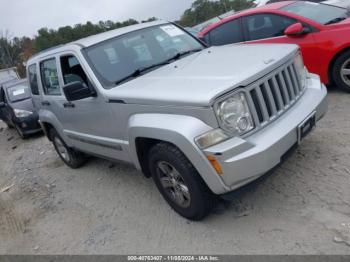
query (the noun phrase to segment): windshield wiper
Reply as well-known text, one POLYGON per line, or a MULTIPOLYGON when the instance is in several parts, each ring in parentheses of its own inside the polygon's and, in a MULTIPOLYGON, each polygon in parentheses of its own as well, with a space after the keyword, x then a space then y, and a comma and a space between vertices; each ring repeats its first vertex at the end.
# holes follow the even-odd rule
POLYGON ((172 57, 167 60, 168 61, 177 60, 182 57, 189 54, 202 51, 203 49, 204 48, 200 48, 191 50, 188 51, 180 52, 176 54, 172 57))
POLYGON ((326 25, 333 24, 333 23, 337 23, 346 19, 348 18, 346 17, 339 17, 335 18, 331 20, 324 24, 326 25))
POLYGON ((136 77, 140 75, 144 72, 163 65, 169 64, 169 62, 168 60, 163 62, 154 64, 149 66, 136 69, 135 71, 125 77, 124 77, 114 83, 117 85, 128 80, 136 77))
POLYGON ((16 99, 18 100, 11 101, 11 103, 15 103, 27 100, 31 98, 32 97, 25 97, 27 98, 16 99))
POLYGON ((128 80, 139 76, 146 71, 148 71, 157 67, 159 67, 170 63, 171 61, 180 59, 183 56, 196 52, 203 50, 202 48, 198 49, 195 49, 183 52, 180 52, 175 55, 172 57, 162 62, 158 63, 145 67, 139 68, 134 71, 130 74, 122 78, 115 82, 116 85, 118 85, 128 80))

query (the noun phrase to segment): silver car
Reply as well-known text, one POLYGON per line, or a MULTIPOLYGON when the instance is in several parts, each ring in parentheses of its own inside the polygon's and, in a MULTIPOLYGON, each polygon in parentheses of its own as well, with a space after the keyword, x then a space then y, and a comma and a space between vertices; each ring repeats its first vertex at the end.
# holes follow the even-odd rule
POLYGON ((326 112, 326 89, 317 75, 307 73, 298 47, 294 45, 232 45, 208 48, 196 38, 172 23, 158 21, 150 23, 135 25, 93 36, 46 51, 31 58, 27 64, 27 72, 33 92, 33 98, 43 129, 54 145, 60 158, 70 167, 77 168, 84 164, 87 154, 113 160, 120 160, 131 163, 147 177, 152 177, 161 194, 174 210, 188 219, 199 220, 207 215, 220 197, 252 181, 276 166, 290 149, 299 144, 326 112))

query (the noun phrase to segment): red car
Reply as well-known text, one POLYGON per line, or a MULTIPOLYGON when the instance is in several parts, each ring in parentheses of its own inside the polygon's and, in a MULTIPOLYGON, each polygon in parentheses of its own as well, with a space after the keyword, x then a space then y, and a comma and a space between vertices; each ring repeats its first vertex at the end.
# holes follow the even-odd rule
POLYGON ((326 85, 333 83, 344 90, 350 93, 350 14, 348 9, 322 4, 300 1, 285 1, 239 12, 216 23, 206 28, 199 33, 200 38, 210 45, 222 45, 236 43, 287 43, 298 44, 301 48, 305 64, 310 72, 318 74, 326 85))

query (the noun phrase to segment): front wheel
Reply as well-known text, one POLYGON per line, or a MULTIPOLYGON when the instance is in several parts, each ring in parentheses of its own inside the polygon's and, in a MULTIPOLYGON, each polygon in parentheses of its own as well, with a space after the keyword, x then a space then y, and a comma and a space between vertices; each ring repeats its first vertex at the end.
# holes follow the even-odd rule
POLYGON ((177 147, 166 143, 159 143, 152 148, 149 153, 149 166, 154 181, 158 189, 164 198, 173 209, 182 216, 191 220, 200 220, 209 214, 215 204, 216 198, 204 182, 197 171, 191 163, 177 147))
POLYGON ((350 93, 350 51, 347 51, 340 55, 336 60, 333 67, 332 73, 333 79, 336 85, 343 90, 350 93))
POLYGON ((50 134, 51 141, 52 141, 56 151, 57 152, 59 156, 66 165, 74 169, 81 167, 86 161, 86 157, 82 153, 78 152, 71 148, 66 145, 55 129, 51 129, 50 134))

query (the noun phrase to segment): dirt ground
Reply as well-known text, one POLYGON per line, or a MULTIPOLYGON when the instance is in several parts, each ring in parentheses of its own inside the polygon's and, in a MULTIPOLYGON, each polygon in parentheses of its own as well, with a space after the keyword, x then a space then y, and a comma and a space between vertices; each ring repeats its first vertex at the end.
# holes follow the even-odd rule
POLYGON ((174 213, 161 197, 152 181, 145 178, 132 167, 121 164, 113 164, 107 161, 93 158, 83 168, 76 170, 69 169, 61 162, 49 141, 42 135, 22 141, 15 132, 0 124, 0 254, 7 254, 204 254, 350 254, 350 95, 334 90, 330 90, 329 99, 330 104, 327 116, 319 122, 318 126, 303 142, 290 158, 276 169, 255 182, 237 191, 237 197, 233 202, 219 205, 210 217, 201 222, 191 222, 174 213))

